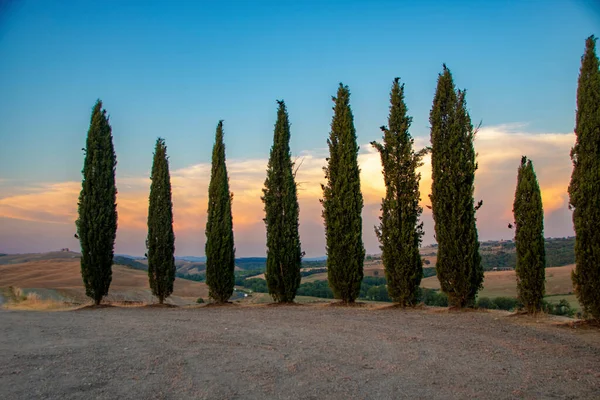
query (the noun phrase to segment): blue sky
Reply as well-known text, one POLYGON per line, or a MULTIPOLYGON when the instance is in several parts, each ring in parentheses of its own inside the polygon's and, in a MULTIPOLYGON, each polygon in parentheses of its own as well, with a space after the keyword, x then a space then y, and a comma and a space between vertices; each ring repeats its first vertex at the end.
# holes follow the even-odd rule
POLYGON ((600 33, 600 8, 591 1, 423 1, 246 1, 232 2, 184 1, 36 1, 10 2, 0 17, 0 189, 3 197, 33 185, 79 181, 89 116, 96 98, 101 98, 111 117, 120 178, 148 176, 156 137, 166 137, 173 171, 209 162, 216 123, 224 118, 228 159, 242 161, 268 158, 276 112, 276 99, 286 100, 292 124, 292 152, 296 155, 325 148, 332 112, 331 98, 340 82, 349 85, 359 143, 365 144, 380 137, 379 126, 386 122, 391 81, 398 75, 406 85, 406 102, 413 119, 412 134, 428 141, 428 116, 438 74, 444 61, 453 73, 457 87, 468 89, 467 99, 472 118, 487 128, 516 123, 527 133, 572 133, 574 125, 576 83, 586 36, 600 33))

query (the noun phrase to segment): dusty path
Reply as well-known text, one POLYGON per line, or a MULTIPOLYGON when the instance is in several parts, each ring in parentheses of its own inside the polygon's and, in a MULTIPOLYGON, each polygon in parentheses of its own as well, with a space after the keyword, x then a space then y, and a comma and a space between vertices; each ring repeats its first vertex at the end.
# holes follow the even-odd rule
POLYGON ((9 311, 0 313, 0 398, 101 399, 261 399, 265 398, 302 399, 481 398, 571 398, 596 399, 600 397, 600 332, 536 324, 524 325, 519 319, 484 313, 435 313, 431 311, 371 310, 320 306, 256 307, 231 306, 226 308, 166 309, 144 308, 115 308, 61 312, 25 312, 9 311))

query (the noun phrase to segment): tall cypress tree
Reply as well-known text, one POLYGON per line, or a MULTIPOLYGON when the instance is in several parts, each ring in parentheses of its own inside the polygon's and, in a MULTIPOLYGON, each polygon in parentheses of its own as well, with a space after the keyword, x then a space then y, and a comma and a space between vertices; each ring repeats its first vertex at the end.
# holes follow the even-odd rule
POLYGON ((349 102, 350 93, 348 87, 340 83, 336 97, 331 97, 335 104, 330 135, 328 142, 330 155, 328 159, 328 165, 324 167, 325 177, 327 181, 326 185, 322 185, 323 193, 323 216, 325 223, 327 256, 328 281, 336 298, 340 299, 345 303, 352 303, 358 297, 363 276, 363 268, 365 253, 362 237, 362 217, 363 199, 360 188, 360 171, 357 160, 359 147, 356 140, 356 133, 353 121, 353 116, 349 102))
POLYGON ((235 255, 231 205, 233 195, 230 193, 225 154, 225 146, 223 140, 223 121, 219 121, 216 131, 216 137, 212 155, 212 164, 208 198, 208 215, 206 227, 206 243, 205 247, 206 261, 206 281, 209 288, 209 296, 218 303, 226 303, 233 293, 235 281, 234 275, 235 261, 235 255))
POLYGON ((413 149, 414 141, 409 132, 412 118, 407 115, 407 109, 404 99, 404 85, 399 83, 399 78, 395 78, 390 95, 390 112, 388 120, 388 127, 382 126, 380 130, 384 131, 383 145, 376 142, 371 143, 380 153, 387 196, 382 200, 380 226, 375 229, 380 245, 387 283, 387 288, 390 298, 402 306, 412 305, 416 303, 419 286, 423 275, 421 257, 419 251, 424 225, 418 220, 423 210, 419 205, 420 196, 419 187, 420 175, 416 170, 422 163, 423 152, 415 153, 413 149))
POLYGON ((299 224, 299 209, 296 186, 289 145, 290 137, 290 125, 288 115, 284 101, 278 101, 279 107, 274 132, 274 137, 267 169, 263 199, 266 215, 265 221, 267 234, 267 250, 266 279, 270 295, 278 302, 293 302, 301 280, 300 272, 302 255, 298 228, 299 224))
POLYGON ((523 155, 518 171, 518 177, 513 209, 515 228, 515 238, 517 258, 516 268, 518 297, 529 313, 533 313, 541 310, 542 302, 544 296, 545 276, 545 253, 543 227, 543 208, 540 190, 532 162, 523 155))
POLYGON ((576 236, 575 248, 576 258, 576 267, 572 275, 575 292, 585 314, 590 317, 600 321, 600 132, 600 77, 599 62, 595 49, 596 39, 593 35, 586 39, 586 48, 582 59, 580 73, 578 82, 576 124, 575 128, 576 142, 571 152, 571 156, 574 166, 569 187, 570 205, 573 210, 573 219, 576 236))
POLYGON ((483 275, 476 224, 475 211, 481 206, 481 202, 475 207, 473 197, 475 172, 477 168, 473 143, 475 133, 466 106, 465 91, 456 91, 450 70, 444 64, 443 73, 439 75, 432 109, 430 114, 432 153, 432 192, 430 196, 435 226, 436 240, 438 244, 436 271, 443 292, 447 294, 451 305, 459 307, 473 306, 478 290, 482 287, 483 275))
POLYGON ((148 272, 150 288, 154 296, 158 297, 159 303, 163 304, 165 299, 172 294, 176 271, 174 255, 175 248, 174 243, 175 238, 173 228, 172 197, 168 158, 166 152, 166 145, 164 139, 158 138, 156 143, 151 174, 151 182, 149 201, 148 224, 148 236, 146 242, 148 262, 148 272))
POLYGON ((96 305, 99 305, 103 297, 107 295, 112 278, 112 266, 117 225, 116 195, 117 191, 115 184, 116 157, 112 140, 112 131, 106 111, 102 107, 102 100, 97 100, 92 112, 91 121, 87 137, 83 173, 82 189, 79 196, 78 206, 77 235, 80 241, 82 254, 81 261, 81 272, 87 296, 93 299, 96 305))

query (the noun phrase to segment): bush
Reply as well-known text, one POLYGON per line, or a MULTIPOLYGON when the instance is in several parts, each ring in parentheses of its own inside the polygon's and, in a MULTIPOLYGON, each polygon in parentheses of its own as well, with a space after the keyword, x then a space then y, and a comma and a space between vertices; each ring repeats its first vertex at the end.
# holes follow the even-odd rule
POLYGON ((196 301, 196 303, 201 304, 205 303, 204 299, 200 297, 200 299, 199 297, 196 301))
POLYGON ((246 279, 252 276, 256 276, 261 274, 265 271, 263 270, 253 269, 255 270, 251 270, 235 271, 234 273, 235 281, 235 285, 238 286, 245 286, 245 283, 246 279))
POLYGON ((268 293, 267 283, 264 279, 256 278, 252 278, 250 279, 246 279, 243 284, 244 287, 253 291, 254 292, 264 293, 268 293))
POLYGON ((495 302, 491 299, 487 297, 482 297, 478 299, 477 303, 477 307, 483 309, 496 309, 498 308, 495 302))
POLYGON ((516 298, 504 297, 497 297, 493 301, 498 309, 502 310, 511 311, 515 309, 519 308, 520 304, 518 300, 516 298))
POLYGON ((332 290, 329 286, 327 281, 323 280, 316 280, 318 281, 302 283, 299 287, 296 294, 302 296, 308 296, 333 299, 334 297, 332 290))
POLYGON ((377 286, 371 286, 367 291, 366 297, 368 300, 379 301, 391 302, 392 300, 390 299, 386 285, 381 285, 377 286))
POLYGON ((421 288, 419 295, 419 301, 424 303, 424 304, 429 306, 446 307, 448 306, 448 299, 447 295, 442 292, 435 290, 431 289, 421 288))
POLYGON ((436 276, 436 272, 435 267, 430 267, 426 268, 423 268, 423 278, 431 277, 432 276, 436 276))
POLYGON ((546 301, 543 301, 542 310, 549 314, 555 315, 572 317, 575 315, 575 311, 570 305, 566 299, 562 299, 556 304, 550 303, 546 301))

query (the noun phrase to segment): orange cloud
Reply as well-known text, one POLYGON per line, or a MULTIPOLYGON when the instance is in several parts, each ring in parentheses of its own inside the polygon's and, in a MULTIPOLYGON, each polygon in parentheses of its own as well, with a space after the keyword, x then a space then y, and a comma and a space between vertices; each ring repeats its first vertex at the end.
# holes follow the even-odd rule
MULTIPOLYGON (((533 160, 542 191, 546 217, 568 212, 567 207, 568 199, 567 188, 571 171, 569 152, 575 139, 573 134, 533 134, 519 131, 520 126, 483 127, 477 135, 475 145, 478 155, 479 168, 477 172, 475 198, 484 200, 484 205, 477 214, 481 238, 510 238, 513 233, 506 230, 506 224, 512 220, 512 205, 517 169, 521 155, 526 155, 533 160)), ((234 226, 237 252, 259 254, 262 250, 252 250, 257 246, 264 246, 265 236, 261 196, 266 173, 267 159, 234 160, 227 161, 231 188, 234 194, 233 205, 234 226)), ((174 225, 180 254, 196 254, 203 253, 210 165, 203 163, 171 171, 174 209, 174 225)), ((80 189, 80 182, 63 182, 27 187, 24 193, 0 197, 0 217, 43 223, 72 224, 77 217, 77 199, 80 189)), ((301 211, 301 237, 309 255, 324 255, 324 236, 319 199, 322 195, 321 184, 325 181, 322 168, 325 164, 326 150, 301 152, 297 163, 298 169, 296 177, 301 211)), ((122 177, 117 175, 119 224, 117 242, 126 242, 119 232, 125 232, 128 236, 127 243, 134 241, 142 246, 145 236, 150 180, 146 177, 122 177)), ((378 252, 373 226, 378 224, 379 204, 385 193, 379 154, 369 145, 362 145, 359 157, 362 189, 365 203, 363 235, 368 252, 378 252)), ((431 185, 431 163, 428 155, 421 169, 421 205, 428 205, 431 185)), ((433 242, 433 223, 430 212, 426 207, 423 216, 426 232, 424 243, 433 242)), ((564 214, 559 224, 553 223, 553 231, 571 234, 571 226, 565 226, 564 214)), ((428 144, 428 138, 416 138, 415 146, 418 150, 428 144)))

